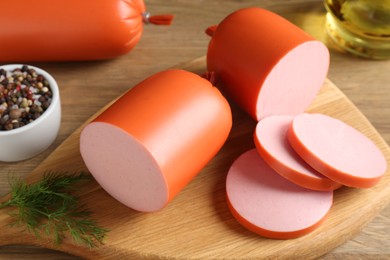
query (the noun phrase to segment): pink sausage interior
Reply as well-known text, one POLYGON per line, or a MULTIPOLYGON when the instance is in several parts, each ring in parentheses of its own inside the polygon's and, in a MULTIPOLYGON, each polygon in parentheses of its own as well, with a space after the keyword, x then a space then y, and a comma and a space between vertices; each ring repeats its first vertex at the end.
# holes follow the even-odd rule
POLYGON ((296 137, 292 139, 298 140, 293 146, 309 164, 325 175, 348 186, 359 187, 365 187, 370 186, 380 178, 385 172, 387 167, 387 163, 383 155, 376 145, 368 138, 363 134, 352 127, 337 119, 321 114, 303 114, 298 116, 294 119, 290 129, 291 135, 296 137))
POLYGON ((162 208, 168 201, 168 188, 160 168, 154 158, 145 147, 130 135, 117 127, 106 123, 98 122, 94 122, 87 125, 83 131, 80 140, 80 150, 83 158, 89 170, 97 181, 109 194, 122 203, 129 207, 139 211, 148 212, 156 211, 162 208))
POLYGON ((257 101, 257 121, 269 115, 297 115, 304 112, 307 107, 311 104, 322 85, 328 71, 329 63, 329 53, 326 47, 320 41, 310 41, 300 44, 289 52, 280 60, 276 64, 271 70, 267 76, 261 88, 257 101))
POLYGON ((307 233, 306 230, 320 222, 328 212, 333 202, 333 191, 313 191, 296 185, 282 177, 269 167, 258 154, 255 148, 242 155, 234 162, 229 171, 226 183, 226 188, 228 200, 231 206, 238 215, 252 226, 256 227, 254 231, 261 235, 276 238, 280 238, 280 233, 291 233, 291 237, 295 237, 307 233))
POLYGON ((287 137, 287 131, 294 117, 285 115, 278 116, 272 116, 262 119, 257 125, 255 133, 255 142, 259 152, 267 163, 276 171, 284 177, 297 184, 306 188, 318 190, 332 190, 341 186, 340 185, 321 174, 306 163, 292 148, 288 142, 287 137))

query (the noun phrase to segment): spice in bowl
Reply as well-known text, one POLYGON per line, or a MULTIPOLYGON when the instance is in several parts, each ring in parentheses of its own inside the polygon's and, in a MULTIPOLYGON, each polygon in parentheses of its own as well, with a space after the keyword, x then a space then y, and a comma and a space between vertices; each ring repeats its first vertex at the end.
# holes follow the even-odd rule
POLYGON ((32 122, 41 116, 51 104, 53 94, 48 80, 42 75, 37 73, 36 70, 24 64, 21 68, 16 68, 10 71, 6 71, 5 69, 0 69, 0 131, 6 131, 18 128, 28 124, 32 122))
POLYGON ((57 136, 60 128, 61 118, 61 105, 59 88, 57 82, 49 73, 42 69, 31 65, 13 64, 9 64, 0 66, 0 161, 9 162, 21 161, 32 157, 42 152, 46 149, 53 143, 57 136))

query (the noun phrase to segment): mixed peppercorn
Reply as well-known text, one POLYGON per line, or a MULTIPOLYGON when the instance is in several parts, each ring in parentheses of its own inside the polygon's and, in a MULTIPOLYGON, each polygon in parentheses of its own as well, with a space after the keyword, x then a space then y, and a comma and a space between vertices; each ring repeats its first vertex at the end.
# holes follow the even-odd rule
POLYGON ((0 131, 6 131, 21 127, 32 122, 41 116, 51 104, 52 98, 52 92, 49 83, 45 77, 37 73, 34 69, 30 68, 24 64, 21 68, 17 68, 11 71, 0 69, 0 131))

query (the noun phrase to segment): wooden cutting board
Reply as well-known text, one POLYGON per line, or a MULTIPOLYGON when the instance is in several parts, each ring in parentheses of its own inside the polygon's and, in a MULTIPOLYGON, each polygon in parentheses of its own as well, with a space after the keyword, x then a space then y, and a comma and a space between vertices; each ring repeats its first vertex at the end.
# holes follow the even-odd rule
MULTIPOLYGON (((289 240, 276 240, 263 238, 243 228, 231 215, 225 202, 225 178, 230 165, 240 154, 254 147, 252 136, 256 123, 232 103, 234 125, 228 140, 219 153, 185 189, 164 209, 156 213, 139 213, 122 205, 111 197, 94 181, 83 186, 82 201, 93 213, 93 217, 104 227, 110 230, 104 245, 92 250, 85 247, 73 244, 71 240, 65 240, 61 247, 54 246, 52 242, 39 240, 27 233, 22 233, 17 229, 6 226, 10 219, 4 210, 0 211, 0 244, 32 244, 63 251, 86 258, 115 259, 122 257, 126 259, 152 258, 175 259, 191 258, 202 259, 220 258, 227 259, 262 258, 268 257, 309 259, 322 255, 351 238, 357 233, 390 202, 390 168, 378 185, 370 189, 356 189, 343 187, 335 192, 334 204, 326 220, 320 228, 303 237, 289 240)), ((381 149, 390 165, 390 148, 366 118, 334 84, 327 79, 318 96, 308 111, 326 114, 341 119, 364 133, 381 149)), ((28 181, 37 181, 46 170, 74 172, 86 169, 79 152, 79 135, 83 125, 66 140, 38 167, 27 177, 28 181)), ((203 57, 177 67, 201 74, 205 71, 205 58, 203 57)))

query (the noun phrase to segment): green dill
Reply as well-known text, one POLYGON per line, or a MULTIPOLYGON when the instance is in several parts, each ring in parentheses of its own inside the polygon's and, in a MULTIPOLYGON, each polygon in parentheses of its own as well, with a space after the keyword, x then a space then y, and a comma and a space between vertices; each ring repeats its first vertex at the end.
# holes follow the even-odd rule
POLYGON ((11 190, 10 195, 10 199, 0 204, 0 209, 7 207, 12 207, 15 209, 8 213, 14 220, 10 225, 24 228, 24 230, 31 232, 38 238, 47 237, 52 237, 55 244, 60 245, 68 233, 77 244, 83 244, 91 248, 95 247, 102 242, 108 230, 100 227, 95 221, 91 219, 91 212, 85 209, 84 205, 79 205, 79 198, 69 192, 76 190, 76 185, 91 178, 91 176, 84 173, 70 174, 59 174, 55 172, 48 172, 43 175, 42 179, 35 183, 29 184, 19 178, 11 177, 9 179, 11 190))

